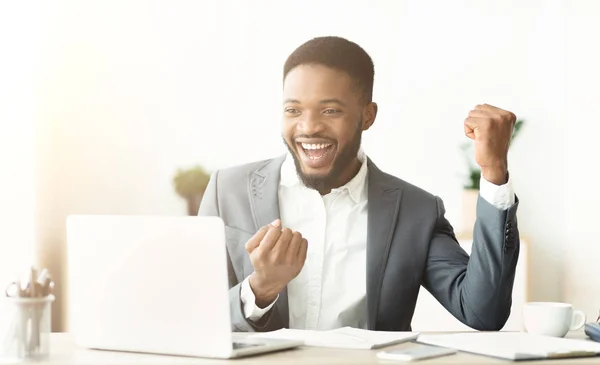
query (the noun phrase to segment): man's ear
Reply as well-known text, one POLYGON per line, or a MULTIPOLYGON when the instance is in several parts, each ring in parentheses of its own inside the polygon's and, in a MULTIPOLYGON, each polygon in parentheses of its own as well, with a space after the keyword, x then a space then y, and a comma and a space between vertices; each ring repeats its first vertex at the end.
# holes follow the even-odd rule
POLYGON ((372 102, 368 103, 364 111, 363 119, 363 123, 362 130, 365 131, 369 129, 373 124, 375 121, 377 114, 378 110, 378 106, 375 102, 372 102))

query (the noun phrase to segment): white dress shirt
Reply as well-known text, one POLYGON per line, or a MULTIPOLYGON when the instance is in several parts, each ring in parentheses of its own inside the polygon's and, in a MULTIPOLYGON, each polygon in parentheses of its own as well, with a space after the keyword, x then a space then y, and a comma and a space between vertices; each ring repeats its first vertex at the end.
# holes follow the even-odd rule
MULTIPOLYGON (((288 154, 281 168, 281 178, 278 192, 280 215, 282 226, 300 232, 308 242, 307 259, 299 275, 288 284, 289 328, 300 329, 325 330, 348 326, 367 329, 366 288, 366 262, 368 183, 368 173, 366 156, 361 149, 359 159, 362 163, 360 170, 347 184, 322 197, 318 191, 305 187, 298 178, 292 156, 288 154)), ((482 177, 480 185, 480 195, 497 208, 504 210, 515 204, 515 197, 510 180, 502 186, 493 185, 482 177)), ((250 321, 256 321, 272 308, 277 299, 266 308, 259 308, 255 303, 255 297, 246 278, 242 284, 241 293, 244 314, 250 321)))

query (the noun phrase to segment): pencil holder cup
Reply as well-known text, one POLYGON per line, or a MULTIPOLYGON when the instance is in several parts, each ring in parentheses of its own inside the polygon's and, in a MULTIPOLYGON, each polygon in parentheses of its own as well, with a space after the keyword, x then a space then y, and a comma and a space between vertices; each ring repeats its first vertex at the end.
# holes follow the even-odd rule
POLYGON ((47 358, 50 353, 50 347, 49 340, 51 329, 51 312, 52 304, 55 298, 52 294, 44 297, 22 298, 7 297, 3 299, 9 302, 7 306, 11 312, 11 321, 8 330, 3 339, 1 358, 1 362, 18 362, 32 360, 42 360, 47 358))

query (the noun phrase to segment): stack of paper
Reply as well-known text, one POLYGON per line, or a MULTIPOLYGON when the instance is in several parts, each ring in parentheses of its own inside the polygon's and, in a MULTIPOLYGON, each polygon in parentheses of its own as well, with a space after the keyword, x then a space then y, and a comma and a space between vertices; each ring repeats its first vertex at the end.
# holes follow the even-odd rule
POLYGON ((409 341, 416 339, 420 333, 414 332, 395 332, 373 331, 364 330, 348 327, 327 331, 298 330, 290 329, 284 329, 276 331, 259 334, 252 337, 303 341, 305 346, 352 349, 373 349, 409 341))
POLYGON ((462 351, 483 355, 511 360, 524 360, 597 356, 600 352, 600 343, 590 341, 542 336, 519 332, 477 332, 473 333, 439 334, 425 335, 418 336, 418 342, 431 345, 451 348, 462 351))

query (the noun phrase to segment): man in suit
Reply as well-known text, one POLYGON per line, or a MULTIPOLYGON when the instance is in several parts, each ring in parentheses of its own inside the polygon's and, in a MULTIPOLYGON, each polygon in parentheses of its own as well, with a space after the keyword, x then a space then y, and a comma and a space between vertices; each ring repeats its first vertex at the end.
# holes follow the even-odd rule
POLYGON ((283 85, 283 140, 289 151, 285 156, 217 171, 212 175, 199 210, 200 215, 220 216, 225 221, 230 285, 230 305, 233 331, 266 331, 287 328, 324 330, 346 326, 376 330, 409 331, 420 286, 426 288, 445 308, 466 325, 479 330, 500 330, 509 317, 512 291, 519 249, 516 213, 518 204, 509 180, 507 156, 509 142, 516 119, 513 113, 486 104, 475 106, 464 121, 464 133, 475 142, 475 160, 483 170, 470 258, 457 242, 440 198, 378 169, 361 148, 361 134, 373 125, 378 109, 372 98, 374 67, 370 56, 357 44, 338 37, 321 37, 308 41, 293 52, 284 64, 283 85))

